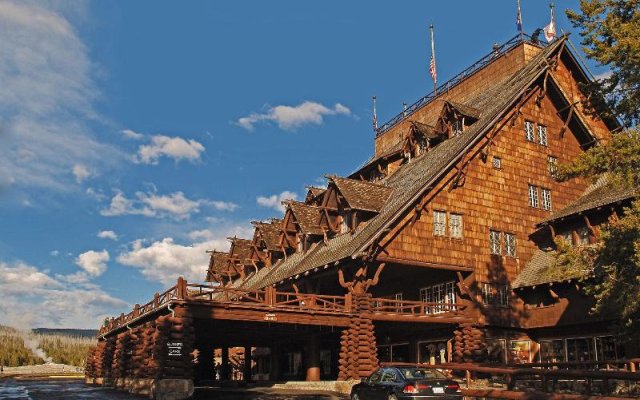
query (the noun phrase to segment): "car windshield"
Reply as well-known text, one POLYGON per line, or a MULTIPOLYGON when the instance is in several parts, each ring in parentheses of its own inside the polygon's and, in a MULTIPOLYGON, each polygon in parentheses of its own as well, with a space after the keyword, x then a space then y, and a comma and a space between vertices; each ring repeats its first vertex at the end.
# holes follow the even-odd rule
POLYGON ((435 370, 430 369, 410 368, 399 368, 400 372, 401 372, 405 379, 443 379, 447 377, 445 375, 435 370))

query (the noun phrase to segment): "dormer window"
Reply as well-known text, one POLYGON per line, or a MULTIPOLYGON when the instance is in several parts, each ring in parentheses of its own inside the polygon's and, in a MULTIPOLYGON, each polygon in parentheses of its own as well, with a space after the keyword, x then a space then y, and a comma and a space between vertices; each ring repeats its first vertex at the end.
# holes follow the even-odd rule
POLYGON ((341 233, 345 233, 350 231, 352 226, 353 220, 351 213, 347 212, 345 212, 341 214, 342 223, 341 221, 340 231, 341 233))
POLYGON ((457 118, 452 121, 452 132, 454 136, 458 136, 463 133, 464 129, 464 117, 462 118, 457 118))

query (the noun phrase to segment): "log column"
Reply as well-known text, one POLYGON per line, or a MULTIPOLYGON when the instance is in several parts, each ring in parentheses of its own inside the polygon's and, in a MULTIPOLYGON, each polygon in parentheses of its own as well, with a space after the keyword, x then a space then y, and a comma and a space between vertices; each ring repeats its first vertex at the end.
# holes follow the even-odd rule
POLYGON ((351 318, 349 327, 342 332, 341 339, 341 347, 339 361, 339 380, 357 380, 363 377, 369 376, 378 366, 377 350, 374 327, 373 323, 370 317, 371 305, 371 294, 366 294, 354 295, 353 296, 353 310, 355 315, 351 318))
POLYGON ((203 342, 198 345, 198 351, 199 351, 197 368, 196 375, 197 380, 202 381, 206 381, 215 379, 214 364, 214 347, 212 343, 208 342, 203 342))
POLYGON ((320 365, 320 344, 319 335, 315 334, 309 337, 307 352, 307 364, 306 381, 320 381, 321 376, 320 365))
POLYGON ((274 343, 270 349, 270 358, 269 379, 272 381, 276 381, 280 379, 280 365, 281 349, 279 343, 274 343))
POLYGON ((249 382, 252 380, 252 347, 250 346, 245 346, 244 349, 243 372, 243 377, 244 381, 249 382))
POLYGON ((220 377, 221 381, 226 381, 230 380, 230 373, 229 352, 229 348, 225 346, 221 348, 221 358, 220 373, 220 377))

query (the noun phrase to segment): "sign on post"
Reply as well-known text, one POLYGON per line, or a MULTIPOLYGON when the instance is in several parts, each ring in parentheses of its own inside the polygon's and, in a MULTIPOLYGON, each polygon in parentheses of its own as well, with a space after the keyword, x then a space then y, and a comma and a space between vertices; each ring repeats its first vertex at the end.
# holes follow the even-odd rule
POLYGON ((182 356, 182 352, 183 344, 182 342, 168 342, 167 345, 167 355, 170 357, 180 357, 182 356))

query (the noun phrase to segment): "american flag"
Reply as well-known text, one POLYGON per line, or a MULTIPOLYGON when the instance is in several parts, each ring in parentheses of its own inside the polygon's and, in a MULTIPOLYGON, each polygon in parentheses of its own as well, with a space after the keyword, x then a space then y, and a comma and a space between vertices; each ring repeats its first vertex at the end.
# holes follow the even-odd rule
POLYGON ((429 67, 429 71, 432 78, 435 84, 437 81, 436 61, 435 60, 434 40, 433 31, 433 25, 430 26, 431 40, 431 55, 429 67))

